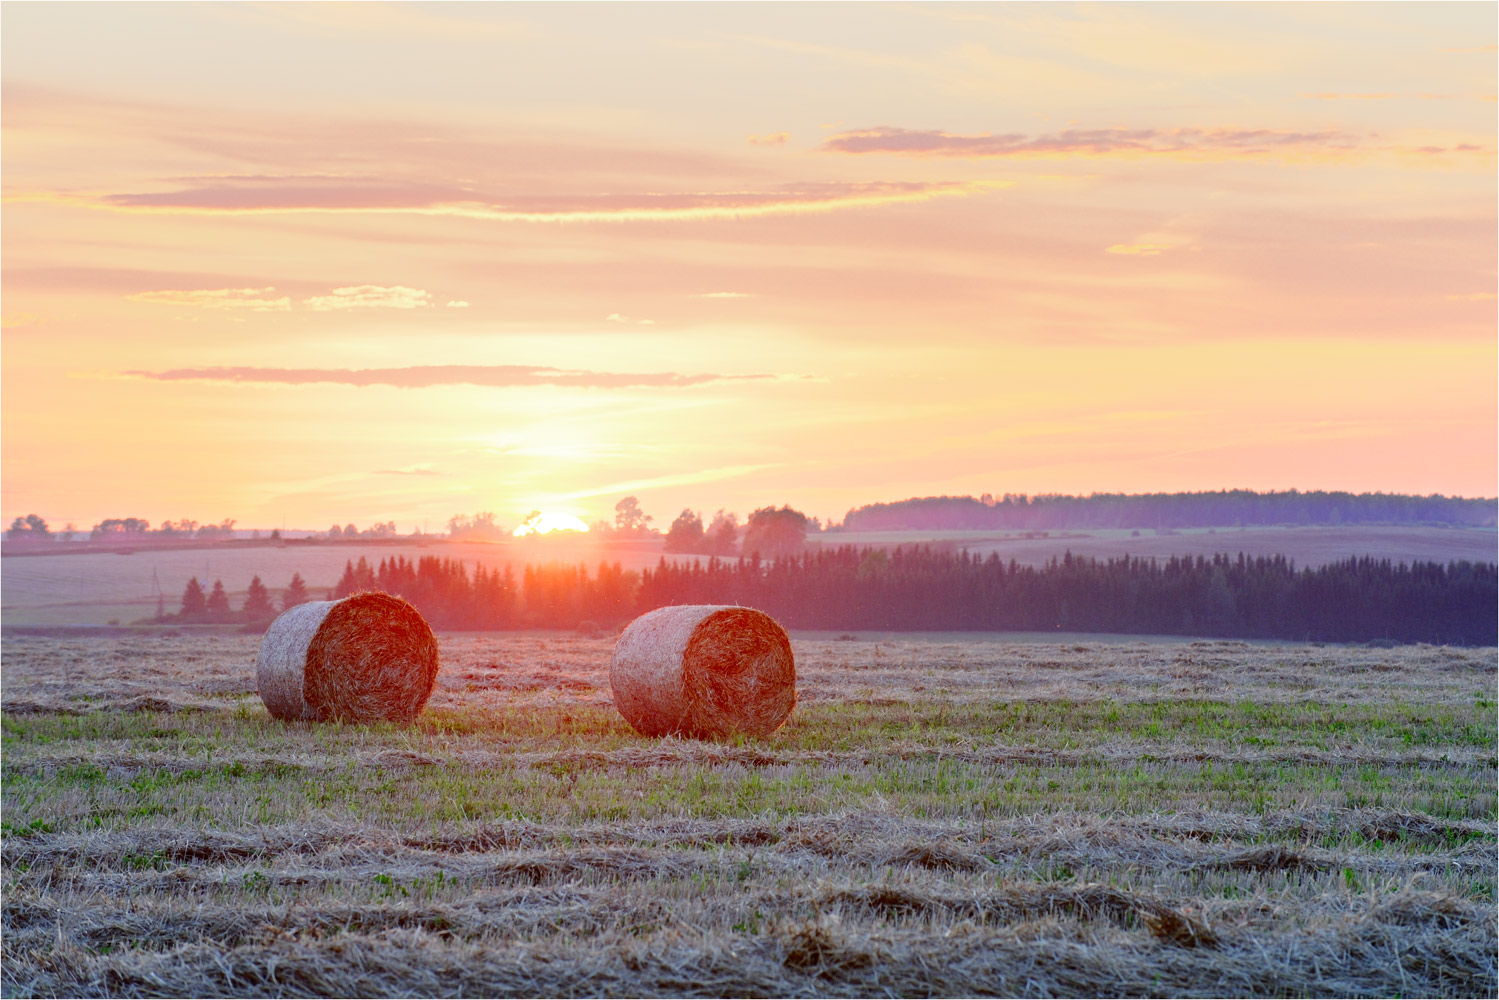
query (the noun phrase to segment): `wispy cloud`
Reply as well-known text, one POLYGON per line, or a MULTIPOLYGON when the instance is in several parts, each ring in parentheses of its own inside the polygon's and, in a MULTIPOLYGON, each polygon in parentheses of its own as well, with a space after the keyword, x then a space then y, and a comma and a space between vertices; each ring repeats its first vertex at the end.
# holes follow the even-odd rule
POLYGON ((498 197, 467 189, 433 185, 369 182, 354 177, 310 185, 306 178, 238 178, 235 183, 210 182, 163 192, 125 193, 92 197, 46 192, 16 192, 5 195, 9 202, 45 202, 139 213, 232 215, 258 213, 360 213, 446 216, 503 222, 614 222, 715 220, 834 211, 970 195, 1011 186, 1005 181, 798 184, 762 191, 568 195, 525 195, 498 197))
POLYGON ((352 309, 384 308, 406 310, 429 306, 431 297, 429 292, 404 286, 359 285, 337 288, 329 295, 309 297, 303 304, 315 311, 336 311, 352 309))
POLYGON ((824 150, 853 154, 878 153, 967 158, 1082 155, 1091 156, 1160 155, 1251 156, 1300 151, 1348 151, 1358 148, 1357 138, 1339 130, 1295 131, 1226 128, 1136 129, 1071 129, 1049 135, 1003 134, 986 133, 965 135, 936 130, 915 130, 883 126, 840 133, 824 143, 824 150))
POLYGON ((756 297, 754 293, 750 293, 730 291, 718 291, 697 294, 693 297, 708 299, 728 299, 749 298, 756 297))
POLYGON ((764 146, 778 146, 787 144, 790 139, 790 132, 781 131, 765 135, 748 135, 747 140, 751 145, 764 146))
POLYGON ((334 384, 361 387, 380 385, 402 388, 426 388, 445 385, 472 385, 490 387, 542 386, 547 385, 592 388, 682 387, 729 381, 776 380, 775 374, 726 375, 722 374, 634 373, 599 372, 548 367, 448 365, 360 369, 302 369, 259 367, 207 367, 159 371, 127 370, 124 375, 160 381, 218 382, 289 385, 334 384))
POLYGON ((1156 256, 1173 248, 1171 244, 1157 243, 1132 243, 1130 244, 1114 244, 1105 249, 1105 253, 1120 255, 1156 256))
POLYGON ((715 468, 616 482, 602 486, 578 490, 557 495, 558 499, 578 500, 601 496, 610 496, 642 490, 718 481, 735 478, 777 467, 773 464, 749 464, 715 468))
POLYGON ((433 469, 422 467, 416 468, 404 469, 379 469, 372 472, 373 475, 415 476, 440 476, 443 474, 433 469))
POLYGON ((1330 101, 1350 100, 1355 101, 1385 101, 1408 100, 1432 101, 1473 100, 1492 102, 1496 100, 1496 95, 1492 93, 1469 94, 1421 93, 1372 92, 1346 93, 1342 92, 1317 92, 1300 94, 1302 99, 1330 101))
POLYGON ((1164 231, 1151 231, 1139 235, 1131 242, 1111 245, 1105 248, 1105 253, 1117 255, 1148 256, 1158 256, 1164 253, 1185 248, 1199 249, 1192 245, 1193 238, 1178 232, 1164 231))
POLYGON ((1468 293, 1449 294, 1444 297, 1450 301, 1495 301, 1499 296, 1494 292, 1474 292, 1468 293))
POLYGON ((654 325, 654 321, 649 319, 637 319, 618 313, 611 313, 606 319, 610 322, 627 325, 654 325))
POLYGON ((272 297, 275 291, 274 287, 258 288, 231 288, 188 290, 158 290, 139 292, 125 296, 129 300, 153 304, 221 310, 288 311, 291 307, 291 299, 287 296, 272 297))
POLYGON ((446 303, 446 307, 449 308, 465 309, 470 307, 470 303, 463 300, 453 300, 446 303))

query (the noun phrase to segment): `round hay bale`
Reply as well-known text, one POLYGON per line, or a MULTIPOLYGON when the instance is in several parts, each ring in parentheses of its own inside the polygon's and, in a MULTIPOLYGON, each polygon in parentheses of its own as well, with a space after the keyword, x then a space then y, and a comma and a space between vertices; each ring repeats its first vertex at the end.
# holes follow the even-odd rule
POLYGON ((419 612, 406 601, 385 593, 365 592, 336 601, 310 602, 294 606, 276 618, 264 636, 257 657, 257 688, 271 715, 282 720, 296 720, 410 723, 420 712, 434 689, 439 664, 436 638, 419 612))
POLYGON ((637 618, 618 639, 611 659, 610 682, 616 707, 635 730, 646 736, 678 734, 701 738, 714 738, 736 734, 766 736, 782 726, 796 702, 795 666, 786 630, 765 613, 744 607, 695 605, 664 607, 637 618))

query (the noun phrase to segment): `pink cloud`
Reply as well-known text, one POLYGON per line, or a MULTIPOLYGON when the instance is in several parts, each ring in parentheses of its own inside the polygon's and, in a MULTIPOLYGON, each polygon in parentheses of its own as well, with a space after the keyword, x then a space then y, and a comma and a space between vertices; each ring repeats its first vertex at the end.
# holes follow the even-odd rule
POLYGON ((382 385, 403 388, 426 388, 445 385, 467 385, 503 387, 553 385, 593 388, 683 387, 725 381, 771 380, 777 377, 769 374, 735 375, 711 374, 685 375, 670 372, 650 373, 610 373, 542 367, 449 365, 361 369, 303 369, 256 367, 213 367, 159 371, 130 370, 125 375, 160 381, 227 382, 246 384, 277 384, 286 385, 335 384, 359 387, 382 385))
POLYGON ((841 133, 825 142, 824 150, 847 153, 881 153, 972 158, 1035 155, 1219 154, 1250 155, 1293 150, 1318 151, 1354 149, 1357 143, 1353 136, 1341 131, 1286 132, 1264 129, 1118 129, 1067 130, 1050 135, 994 134, 961 135, 937 130, 911 130, 884 126, 841 133))
POLYGON ((789 185, 761 191, 607 194, 491 194, 472 189, 434 185, 375 182, 360 178, 279 178, 258 176, 208 181, 201 185, 160 192, 109 194, 98 200, 102 206, 121 210, 221 214, 257 212, 391 212, 455 216, 502 221, 631 221, 716 219, 824 211, 927 200, 939 197, 970 194, 1000 185, 984 183, 820 183, 789 185))

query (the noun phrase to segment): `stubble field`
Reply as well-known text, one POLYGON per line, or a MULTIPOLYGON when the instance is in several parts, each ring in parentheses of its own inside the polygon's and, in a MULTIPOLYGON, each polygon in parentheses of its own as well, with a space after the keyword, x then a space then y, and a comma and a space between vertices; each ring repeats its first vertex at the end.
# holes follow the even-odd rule
POLYGON ((275 723, 254 696, 254 637, 189 635, 91 639, 6 636, 3 643, 3 991, 5 995, 1047 995, 1490 996, 1496 993, 1496 650, 1259 646, 1233 642, 1044 643, 796 640, 801 701, 789 725, 769 739, 719 744, 638 738, 611 709, 607 639, 445 635, 438 693, 413 729, 275 723))

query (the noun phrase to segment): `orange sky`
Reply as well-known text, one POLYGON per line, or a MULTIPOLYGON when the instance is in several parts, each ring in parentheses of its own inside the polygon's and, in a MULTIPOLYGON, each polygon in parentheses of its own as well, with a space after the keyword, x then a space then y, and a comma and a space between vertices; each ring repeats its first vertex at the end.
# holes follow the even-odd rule
POLYGON ((1496 495, 1496 9, 1493 5, 695 5, 7 5, 3 16, 3 512, 88 526, 106 517, 236 519, 243 527, 396 521, 401 530, 487 509, 511 528, 532 508, 603 519, 629 493, 664 527, 681 508, 738 511, 785 502, 828 520, 862 503, 933 494, 1314 488, 1496 495))

